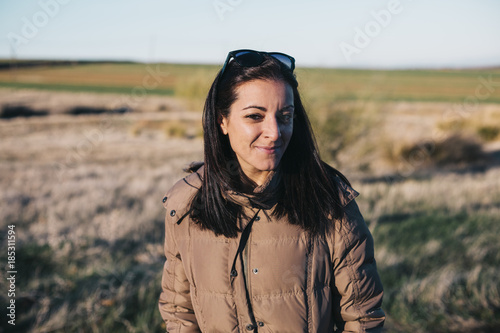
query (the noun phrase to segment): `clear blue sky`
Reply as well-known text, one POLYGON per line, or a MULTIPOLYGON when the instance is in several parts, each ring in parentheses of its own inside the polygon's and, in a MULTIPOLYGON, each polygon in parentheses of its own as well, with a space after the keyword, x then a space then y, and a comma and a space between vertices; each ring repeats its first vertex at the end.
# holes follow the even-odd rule
POLYGON ((240 48, 285 52, 295 57, 299 66, 395 68, 500 66, 500 0, 467 1, 463 0, 358 0, 354 1, 240 0, 143 0, 139 1, 119 0, 0 0, 0 58, 73 59, 101 59, 222 64, 228 51, 240 48))

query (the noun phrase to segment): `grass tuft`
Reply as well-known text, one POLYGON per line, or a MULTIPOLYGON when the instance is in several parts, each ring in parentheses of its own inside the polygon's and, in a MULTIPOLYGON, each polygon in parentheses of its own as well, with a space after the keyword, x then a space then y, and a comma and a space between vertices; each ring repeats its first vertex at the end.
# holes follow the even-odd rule
POLYGON ((500 127, 496 126, 482 126, 477 129, 477 134, 485 141, 492 141, 496 140, 499 136, 500 132, 500 127))

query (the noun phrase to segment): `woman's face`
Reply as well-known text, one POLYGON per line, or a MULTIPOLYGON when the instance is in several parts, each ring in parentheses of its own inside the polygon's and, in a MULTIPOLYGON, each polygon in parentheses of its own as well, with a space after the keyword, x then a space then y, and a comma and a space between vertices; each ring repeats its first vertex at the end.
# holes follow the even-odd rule
POLYGON ((282 81, 256 80, 241 84, 236 90, 236 101, 231 105, 229 117, 223 117, 220 125, 223 133, 229 136, 229 141, 241 167, 247 176, 259 185, 263 183, 270 171, 276 169, 289 143, 293 129, 294 100, 293 91, 290 85, 282 81))

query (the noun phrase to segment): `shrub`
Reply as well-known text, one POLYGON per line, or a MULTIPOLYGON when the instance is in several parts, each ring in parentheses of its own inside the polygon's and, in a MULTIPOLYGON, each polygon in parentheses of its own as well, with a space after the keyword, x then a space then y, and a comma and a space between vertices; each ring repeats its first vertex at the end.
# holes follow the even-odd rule
POLYGON ((199 130, 198 126, 193 124, 175 120, 174 121, 168 120, 141 120, 132 125, 129 131, 132 136, 138 136, 144 133, 157 131, 164 134, 168 138, 190 138, 197 137, 199 130))
POLYGON ((482 126, 477 129, 477 133, 483 140, 488 141, 493 141, 499 136, 500 132, 500 128, 495 126, 482 126))
POLYGON ((312 119, 322 156, 327 160, 333 161, 337 164, 341 163, 338 159, 339 155, 343 150, 357 142, 368 134, 370 130, 375 124, 371 114, 365 110, 359 107, 349 107, 345 109, 334 106, 330 106, 326 112, 328 114, 324 120, 315 118, 312 119))
POLYGON ((176 137, 181 138, 186 137, 187 133, 187 131, 186 127, 183 123, 177 122, 174 122, 170 123, 166 123, 164 127, 164 131, 165 135, 169 138, 176 137))
POLYGON ((466 122, 462 119, 453 119, 455 120, 439 122, 437 125, 437 128, 443 131, 450 131, 454 132, 459 131, 465 129, 466 125, 466 122))
POLYGON ((0 118, 8 119, 18 117, 23 117, 44 116, 48 116, 48 110, 35 110, 30 107, 22 105, 4 105, 0 113, 0 118))
POLYGON ((441 141, 437 141, 428 140, 404 146, 400 149, 399 156, 400 158, 414 166, 432 165, 441 166, 457 164, 464 164, 473 163, 481 160, 484 156, 480 142, 473 137, 468 137, 458 134, 454 134, 441 141))
POLYGON ((436 144, 435 151, 432 157, 433 162, 439 165, 467 163, 477 162, 483 158, 483 153, 481 144, 474 137, 466 137, 455 134, 436 144))

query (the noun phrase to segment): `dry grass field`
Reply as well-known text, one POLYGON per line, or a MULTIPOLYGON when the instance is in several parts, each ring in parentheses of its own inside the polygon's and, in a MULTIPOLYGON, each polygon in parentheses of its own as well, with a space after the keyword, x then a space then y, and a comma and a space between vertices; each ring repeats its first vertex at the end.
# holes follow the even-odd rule
MULTIPOLYGON (((191 161, 202 159, 201 117, 200 106, 215 68, 208 66, 186 66, 162 65, 161 71, 167 73, 157 88, 142 90, 146 64, 93 65, 50 68, 18 68, 16 72, 0 70, 0 185, 0 227, 4 236, 8 225, 16 225, 16 331, 24 332, 164 332, 157 306, 162 266, 163 218, 162 198, 165 191, 183 175, 182 168, 191 161), (77 88, 64 89, 72 84, 77 88)), ((310 112, 324 158, 343 171, 361 194, 359 204, 375 239, 377 260, 386 291, 384 307, 388 315, 387 332, 494 332, 500 330, 500 130, 500 83, 499 70, 439 72, 340 71, 298 68, 297 72, 306 106, 310 112), (482 82, 479 77, 496 84, 476 89, 482 82)), ((2 261, 6 263, 7 238, 1 237, 2 261)), ((0 330, 13 331, 3 318, 0 330)), ((0 297, 2 307, 9 300, 5 291, 0 297)), ((7 280, 1 279, 0 290, 8 290, 7 280)))

